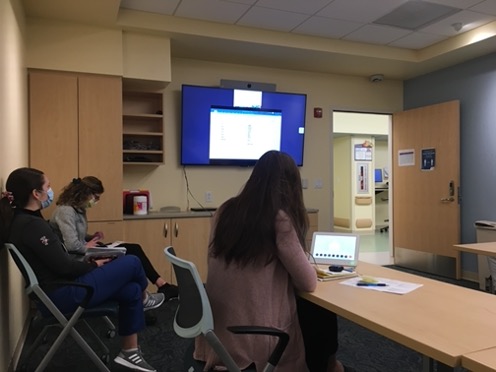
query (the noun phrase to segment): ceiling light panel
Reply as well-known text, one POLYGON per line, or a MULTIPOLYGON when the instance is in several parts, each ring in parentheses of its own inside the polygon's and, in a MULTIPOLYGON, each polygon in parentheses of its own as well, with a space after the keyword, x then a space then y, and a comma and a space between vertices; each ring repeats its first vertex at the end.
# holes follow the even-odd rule
POLYGON ((375 1, 367 0, 334 0, 327 6, 317 13, 316 15, 325 17, 363 23, 369 23, 397 8, 400 5, 406 2, 406 0, 373 0, 375 1))
POLYGON ((404 29, 413 30, 418 30, 430 24, 452 15, 460 11, 460 9, 439 4, 431 3, 424 1, 411 0, 403 4, 389 13, 374 21, 373 23, 383 25, 392 26, 404 29))

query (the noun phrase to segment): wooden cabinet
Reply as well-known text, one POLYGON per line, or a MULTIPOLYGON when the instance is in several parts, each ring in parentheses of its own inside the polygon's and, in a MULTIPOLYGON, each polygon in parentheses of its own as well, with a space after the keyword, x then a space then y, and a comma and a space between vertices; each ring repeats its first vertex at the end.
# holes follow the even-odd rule
MULTIPOLYGON (((88 210, 88 221, 122 221, 122 170, 120 153, 121 149, 122 117, 122 84, 121 77, 36 70, 30 70, 29 75, 29 106, 30 166, 40 169, 48 176, 56 197, 73 178, 94 175, 103 181, 106 192, 97 207, 88 210)), ((45 218, 49 218, 54 206, 43 212, 45 218)))
POLYGON ((205 282, 207 274, 207 256, 211 217, 184 217, 186 218, 147 219, 134 219, 125 221, 125 240, 129 242, 134 242, 141 245, 155 268, 164 279, 174 283, 175 281, 169 262, 166 259, 163 251, 166 246, 172 245, 178 256, 187 260, 194 262, 197 267, 201 277, 205 282))
POLYGON ((164 160, 163 141, 163 97, 161 93, 139 92, 127 92, 123 92, 123 160, 124 164, 163 164, 164 160))
MULTIPOLYGON (((179 218, 160 218, 154 219, 148 218, 124 220, 124 226, 125 234, 124 241, 136 243, 141 245, 155 268, 165 280, 175 283, 175 279, 172 270, 171 266, 166 259, 163 251, 166 246, 172 245, 174 248, 178 257, 194 262, 197 267, 203 281, 206 281, 208 269, 207 263, 208 249, 208 244, 211 226, 211 217, 183 217, 179 218)), ((310 222, 307 238, 307 242, 309 249, 311 243, 313 232, 318 230, 318 211, 313 211, 308 213, 310 222)), ((151 285, 150 290, 155 290, 151 285)))

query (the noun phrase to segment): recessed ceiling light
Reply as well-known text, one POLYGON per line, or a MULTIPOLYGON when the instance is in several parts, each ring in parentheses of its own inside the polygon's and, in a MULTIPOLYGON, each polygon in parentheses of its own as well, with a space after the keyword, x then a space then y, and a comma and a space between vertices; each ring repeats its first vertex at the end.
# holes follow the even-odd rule
POLYGON ((417 30, 442 19, 447 17, 460 11, 461 9, 439 4, 431 3, 424 1, 410 0, 400 6, 372 23, 376 24, 385 25, 411 30, 417 30))

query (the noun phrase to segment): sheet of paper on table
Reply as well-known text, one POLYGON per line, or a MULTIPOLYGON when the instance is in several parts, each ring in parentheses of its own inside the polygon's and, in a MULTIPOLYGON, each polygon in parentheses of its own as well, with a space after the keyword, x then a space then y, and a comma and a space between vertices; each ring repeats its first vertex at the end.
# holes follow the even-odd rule
POLYGON ((384 278, 374 278, 376 281, 376 283, 370 283, 369 285, 365 285, 359 286, 358 283, 363 279, 360 277, 357 277, 349 279, 340 282, 340 284, 366 289, 392 293, 399 294, 406 294, 422 286, 422 284, 413 283, 384 278), (386 285, 381 286, 377 285, 378 283, 382 283, 386 285))

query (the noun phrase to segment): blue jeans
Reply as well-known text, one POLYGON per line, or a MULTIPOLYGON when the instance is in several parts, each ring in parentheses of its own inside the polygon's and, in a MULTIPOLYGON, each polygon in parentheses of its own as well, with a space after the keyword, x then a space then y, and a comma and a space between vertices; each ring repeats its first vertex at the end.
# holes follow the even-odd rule
MULTIPOLYGON (((94 292, 88 306, 90 308, 101 304, 109 300, 118 302, 119 306, 119 335, 126 336, 134 334, 142 330, 145 326, 143 304, 143 292, 147 286, 147 280, 141 262, 136 256, 130 255, 126 255, 114 260, 79 277, 75 281, 93 287, 94 292)), ((86 289, 72 286, 64 286, 47 294, 62 313, 68 313, 73 312, 84 297, 86 289)))

